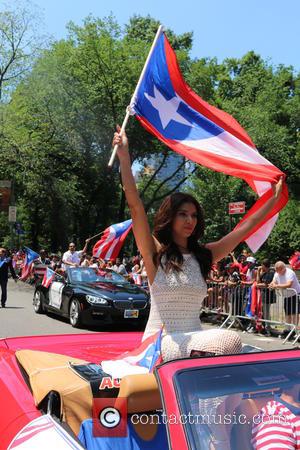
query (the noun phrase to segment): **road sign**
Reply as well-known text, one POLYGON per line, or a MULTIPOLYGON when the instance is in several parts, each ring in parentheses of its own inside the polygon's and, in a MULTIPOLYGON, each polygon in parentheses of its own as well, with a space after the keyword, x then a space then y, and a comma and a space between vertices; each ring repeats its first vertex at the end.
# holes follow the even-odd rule
POLYGON ((15 222, 14 224, 14 228, 17 235, 21 235, 25 234, 25 233, 22 227, 22 224, 18 222, 15 222))
POLYGON ((16 206, 9 206, 9 214, 8 221, 11 222, 16 222, 17 208, 16 206))
POLYGON ((229 203, 229 213, 230 215, 235 214, 244 214, 245 212, 245 202, 243 201, 239 202, 233 202, 229 203))

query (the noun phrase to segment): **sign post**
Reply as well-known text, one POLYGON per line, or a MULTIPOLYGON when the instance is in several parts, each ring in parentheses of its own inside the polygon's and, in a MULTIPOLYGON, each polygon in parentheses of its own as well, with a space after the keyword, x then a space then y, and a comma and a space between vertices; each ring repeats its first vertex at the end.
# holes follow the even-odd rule
POLYGON ((229 208, 228 210, 230 221, 230 232, 232 229, 232 215, 240 214, 244 214, 245 212, 245 202, 243 201, 239 201, 241 202, 231 202, 228 204, 229 208))
POLYGON ((9 213, 8 220, 11 224, 12 223, 16 222, 17 212, 17 207, 15 206, 9 206, 9 213))
POLYGON ((11 248, 13 248, 15 239, 14 238, 13 226, 16 221, 17 213, 17 207, 15 206, 9 206, 9 209, 8 220, 10 228, 11 242, 10 241, 11 248))

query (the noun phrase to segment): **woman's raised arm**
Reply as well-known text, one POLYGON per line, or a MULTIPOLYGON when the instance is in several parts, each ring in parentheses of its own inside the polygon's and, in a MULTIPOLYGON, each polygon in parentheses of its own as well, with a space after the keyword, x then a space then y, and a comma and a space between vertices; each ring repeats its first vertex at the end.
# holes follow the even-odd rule
POLYGON ((128 148, 128 140, 125 132, 120 135, 120 127, 117 127, 117 131, 114 135, 113 142, 113 146, 118 145, 118 149, 117 153, 120 163, 121 173, 123 188, 130 211, 133 225, 133 230, 138 249, 142 255, 150 284, 153 282, 157 269, 154 263, 154 256, 157 250, 156 244, 151 234, 150 228, 145 210, 142 202, 139 196, 131 168, 131 163, 128 148))
POLYGON ((218 241, 207 244, 206 247, 210 249, 212 252, 213 261, 216 262, 220 260, 226 256, 243 240, 244 236, 256 226, 268 213, 277 201, 282 189, 283 179, 281 178, 277 184, 273 188, 273 196, 250 218, 244 221, 238 228, 234 230, 218 241))

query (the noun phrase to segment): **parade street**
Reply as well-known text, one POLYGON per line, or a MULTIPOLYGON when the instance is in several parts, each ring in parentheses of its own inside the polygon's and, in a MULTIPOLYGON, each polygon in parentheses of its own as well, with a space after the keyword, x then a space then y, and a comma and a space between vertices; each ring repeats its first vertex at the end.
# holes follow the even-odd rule
MULTIPOLYGON (((9 280, 8 289, 8 301, 5 309, 0 309, 1 321, 0 338, 20 336, 55 334, 69 334, 82 333, 105 332, 130 331, 136 331, 139 329, 131 326, 115 325, 96 327, 87 327, 80 329, 73 328, 67 320, 54 315, 36 314, 33 309, 32 300, 34 291, 33 287, 20 281, 16 284, 11 280, 9 280)), ((243 344, 250 345, 267 350, 284 349, 293 347, 291 343, 282 344, 282 340, 270 337, 265 337, 238 331, 242 340, 243 344)), ((203 328, 211 328, 211 325, 203 324, 203 328)))
POLYGON ((41 335, 52 334, 69 334, 88 333, 100 331, 137 331, 137 329, 132 327, 126 327, 119 324, 117 325, 103 326, 103 328, 86 328, 78 329, 71 326, 67 319, 52 315, 36 314, 33 309, 32 303, 34 288, 31 286, 20 281, 15 284, 13 280, 9 280, 8 285, 8 301, 5 309, 0 308, 0 321, 1 325, 0 330, 0 338, 19 336, 41 335))

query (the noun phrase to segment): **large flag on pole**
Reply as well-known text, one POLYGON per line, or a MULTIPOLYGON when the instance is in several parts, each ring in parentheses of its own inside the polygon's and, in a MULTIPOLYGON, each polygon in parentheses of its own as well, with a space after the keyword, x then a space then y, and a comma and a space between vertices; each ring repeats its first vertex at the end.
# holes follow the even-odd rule
POLYGON ((105 229, 100 240, 94 245, 93 250, 93 256, 96 257, 101 258, 105 260, 110 259, 115 259, 118 255, 126 237, 130 231, 132 227, 132 219, 120 223, 114 224, 109 227, 105 229))
POLYGON ((40 257, 40 255, 31 249, 27 247, 24 247, 25 255, 24 265, 23 265, 20 279, 23 281, 25 281, 29 276, 30 275, 33 264, 34 261, 40 257))
MULTIPOLYGON (((260 198, 245 216, 242 221, 249 217, 263 205, 272 194, 271 183, 276 183, 283 173, 259 153, 247 133, 231 115, 210 105, 198 96, 185 82, 181 74, 175 54, 161 28, 160 28, 138 84, 130 104, 130 110, 145 128, 172 149, 188 159, 214 170, 237 177, 241 178, 247 182, 260 198)), ((254 253, 268 237, 278 217, 278 213, 285 205, 289 197, 285 182, 281 195, 273 208, 265 218, 249 233, 244 238, 254 253)))

